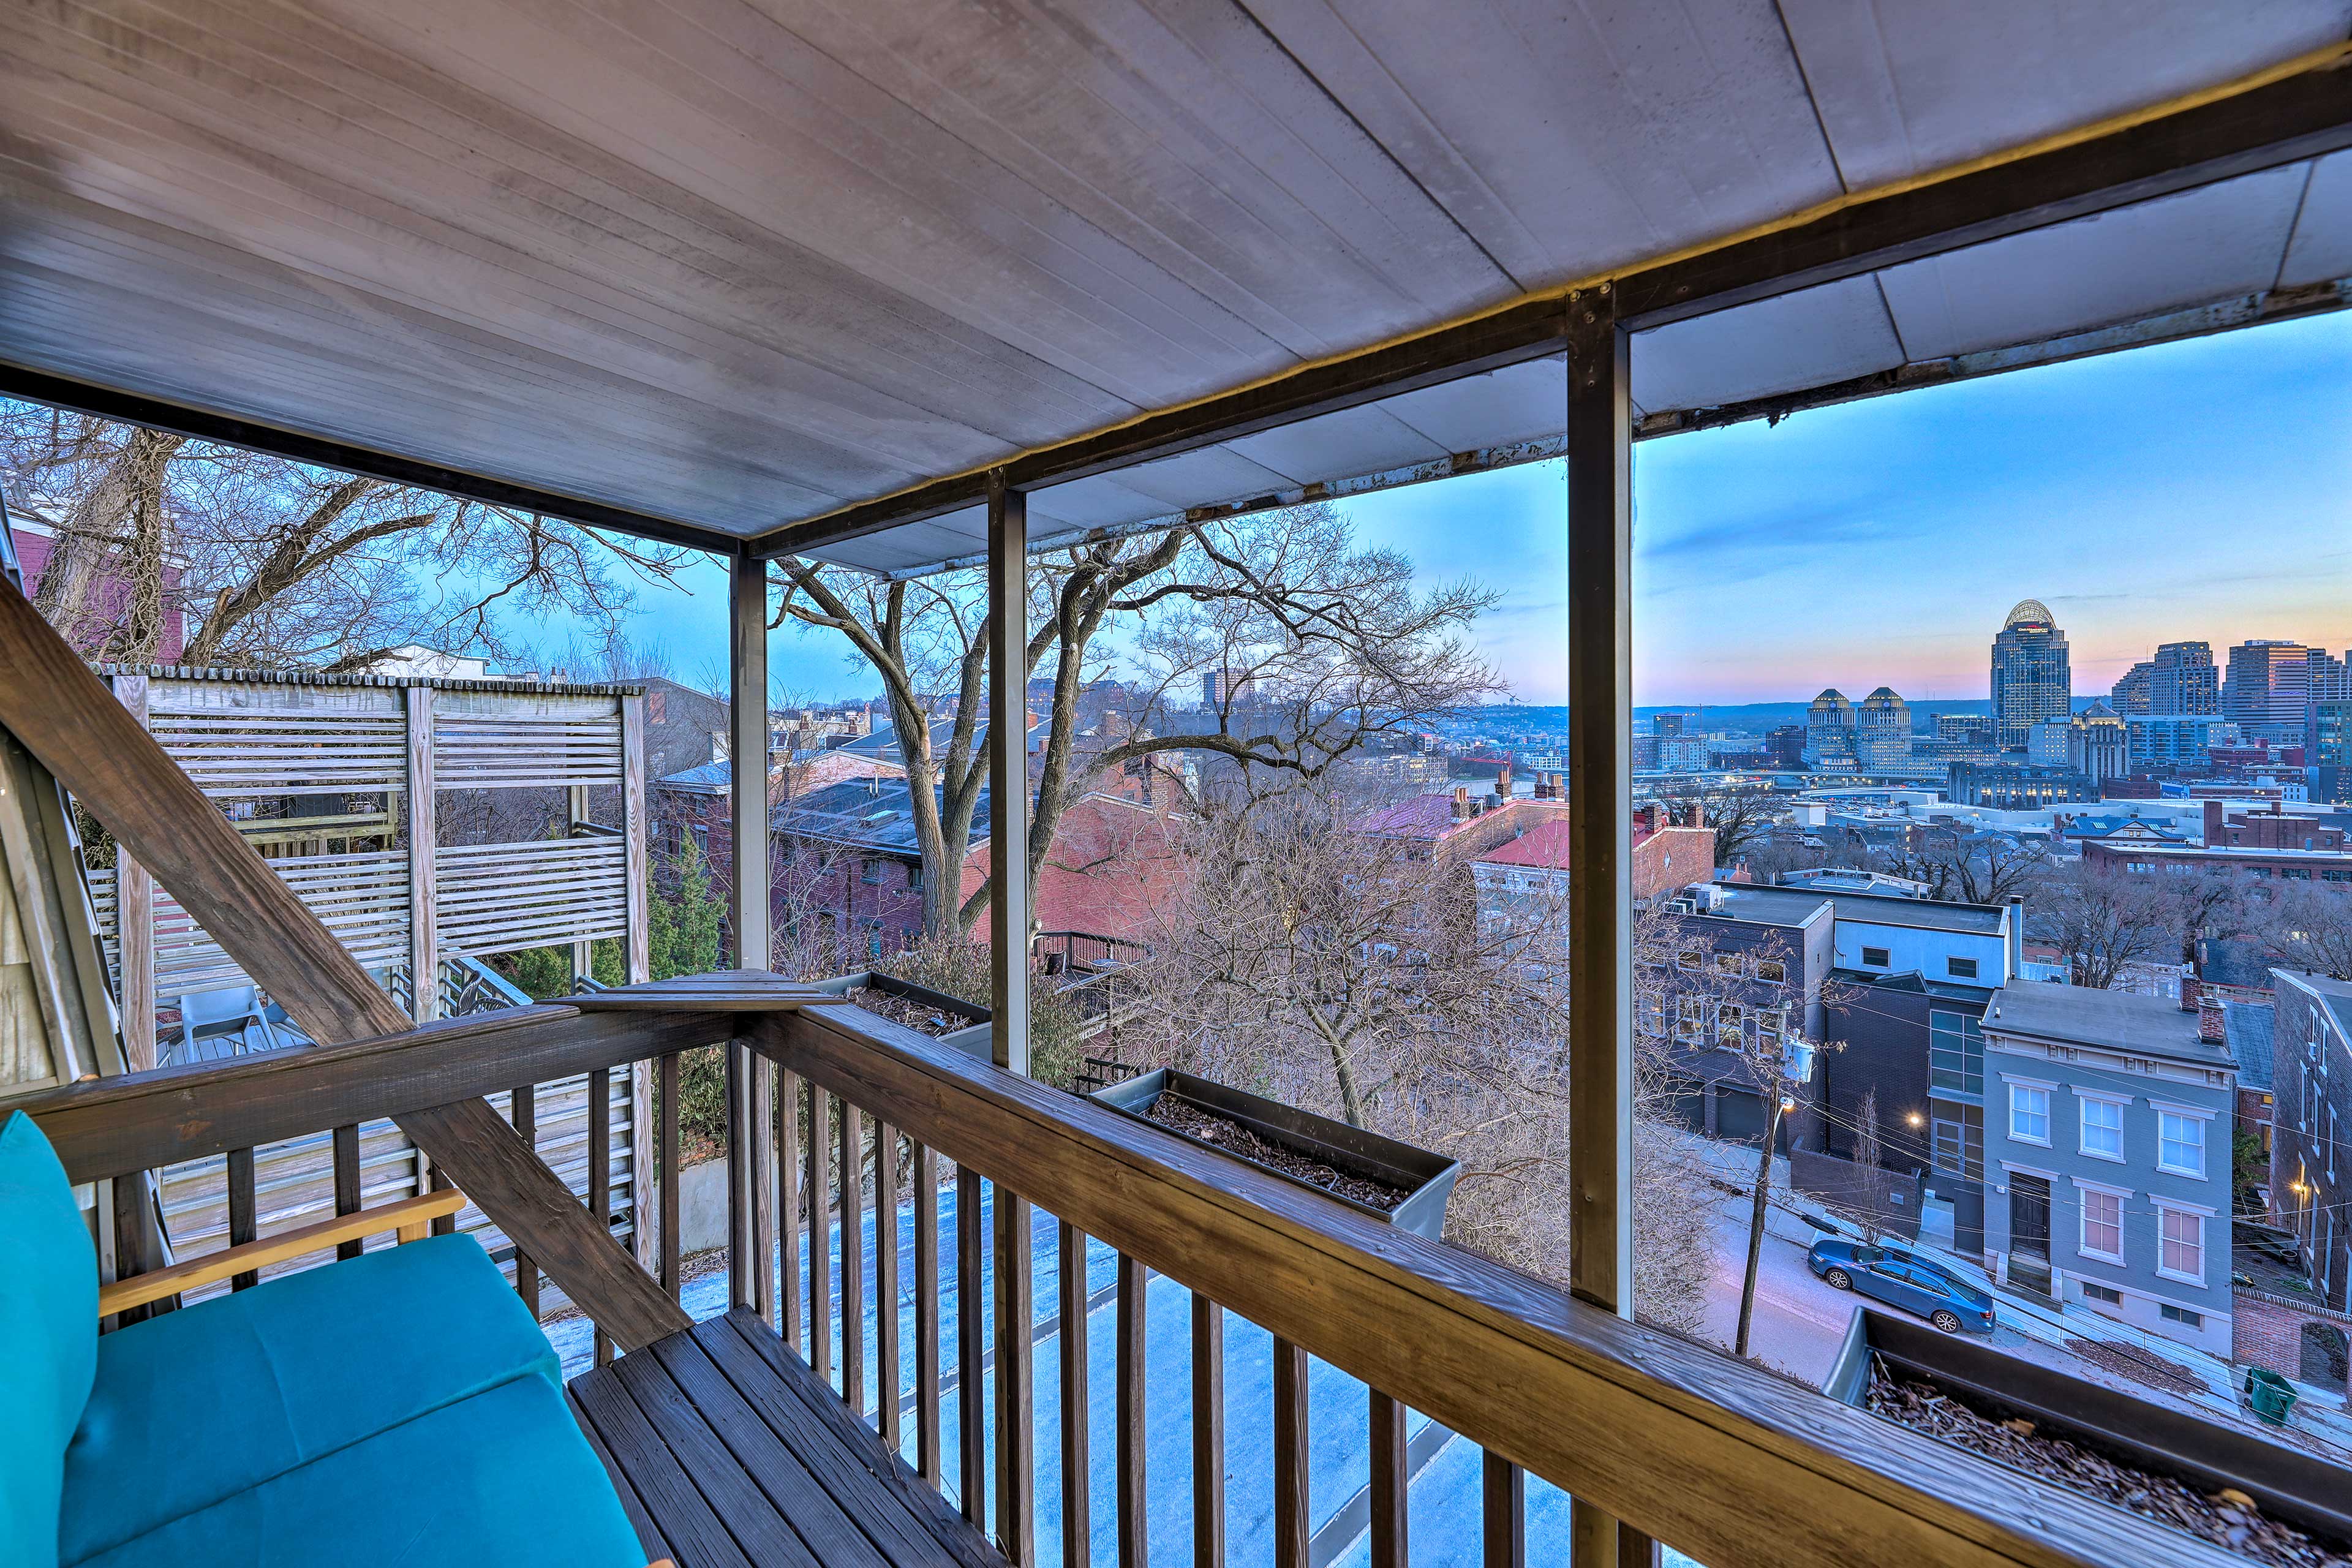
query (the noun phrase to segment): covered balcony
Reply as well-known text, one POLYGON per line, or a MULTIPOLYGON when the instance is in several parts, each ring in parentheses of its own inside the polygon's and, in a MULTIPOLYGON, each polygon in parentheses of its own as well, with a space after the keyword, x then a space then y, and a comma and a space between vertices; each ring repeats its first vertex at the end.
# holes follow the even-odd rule
MULTIPOLYGON (((940 7, 229 5, 16 5, 0 52, 0 392, 718 554, 730 563, 733 754, 766 754, 772 562, 790 556, 898 580, 984 564, 992 710, 1024 709, 1034 552, 1562 457, 1568 545, 1570 1289, 1356 1210, 1029 1077, 1029 756, 1018 724, 989 728, 991 1060, 751 967, 464 1016, 411 1016, 14 585, 0 588, 8 863, 29 941, 14 1077, 55 1082, 2 1101, 52 1148, 96 1237, 100 1401, 141 1336, 305 1297, 374 1333, 278 1391, 339 1415, 299 1453, 152 1490, 128 1431, 168 1416, 173 1376, 217 1399, 178 1438, 235 1455, 261 1443, 250 1393, 187 1345, 105 1445, 68 1419, 46 1472, 61 1563, 245 1560, 889 1564, 1370 1562, 1850 1563, 2225 1564, 2232 1553, 1633 1321, 1632 466, 1642 437, 2327 309, 2352 297, 2352 19, 2343 7, 1711 6, 1591 16, 1516 5, 940 7), (283 1015, 300 1048, 148 1066, 117 1039, 155 1004, 73 982, 71 887, 34 874, 56 784, 283 1015), (334 1218, 259 1235, 254 1151, 383 1119, 430 1158, 425 1190, 376 1210, 338 1175, 334 1218), (727 1060, 730 1256, 723 1311, 695 1319, 679 1254, 679 1055, 717 1044, 727 1060), (542 1274, 592 1325, 566 1381, 526 1330, 511 1366, 434 1405, 423 1390, 508 1329, 440 1240, 469 1203, 511 1243, 515 1284, 536 1306, 542 1274), (145 1173, 216 1159, 232 1249, 172 1263, 141 1245, 145 1173), (585 1081, 584 1194, 488 1097, 585 1081), (615 1077, 652 1083, 652 1182, 616 1208, 610 1152, 615 1077), (421 1243, 408 1274, 446 1284, 360 1312, 407 1247, 365 1250, 377 1233, 421 1243), (373 1426, 379 1348, 425 1404, 373 1426), (1475 1446, 1475 1486, 1432 1480, 1437 1442, 1475 1446), (518 1386, 494 1444, 465 1427, 518 1386)), ((769 801, 733 796, 733 951, 769 953, 769 801)), ((1115 1012, 1118 952, 1064 932, 1055 976, 1090 974, 1115 1012)), ((643 776, 625 781, 622 838, 584 840, 576 859, 642 853, 643 776)), ((2263 1504, 2311 1492, 2285 1473, 2239 1479, 2263 1504)), ((0 1540, 44 1543, 40 1518, 0 1520, 0 1540)))

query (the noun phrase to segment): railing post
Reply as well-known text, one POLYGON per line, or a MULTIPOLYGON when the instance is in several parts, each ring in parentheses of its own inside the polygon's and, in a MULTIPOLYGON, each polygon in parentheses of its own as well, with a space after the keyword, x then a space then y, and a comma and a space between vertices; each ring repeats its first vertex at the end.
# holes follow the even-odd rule
MULTIPOLYGON (((1608 284, 1571 291, 1568 304, 1566 429, 1570 629, 1570 1289, 1578 1298, 1628 1318, 1633 1315, 1632 1153, 1631 748, 1632 459, 1629 343, 1608 284)), ((1579 1563, 1604 1563, 1648 1550, 1643 1539, 1580 1499, 1572 1506, 1573 1549, 1579 1563)))
POLYGON ((433 723, 434 688, 419 685, 405 689, 405 783, 408 805, 408 895, 412 1016, 419 1025, 439 1017, 438 959, 436 860, 436 825, 433 723))
MULTIPOLYGON (((620 698, 623 777, 622 805, 627 907, 624 974, 630 984, 650 980, 648 851, 644 700, 641 694, 620 698)), ((632 1173, 632 1221, 635 1252, 641 1267, 651 1272, 656 1262, 653 1221, 655 1196, 644 1174, 652 1145, 653 1087, 645 1063, 631 1064, 630 1168, 632 1173)), ((593 952, 592 943, 576 966, 585 973, 593 952)), ((578 816, 585 817, 584 789, 578 816)))
POLYGON ((1000 469, 988 478, 988 559, 990 721, 987 742, 990 784, 992 1054, 996 1065, 1024 1075, 1029 1071, 1030 1025, 1028 987, 1030 785, 1027 769, 1026 493, 1008 487, 1000 469))
MULTIPOLYGON (((116 849, 116 907, 121 1010, 126 1068, 135 1073, 156 1066, 156 1009, 153 903, 154 883, 152 875, 118 839, 116 849)), ((115 697, 142 729, 149 721, 149 681, 145 675, 117 675, 110 681, 115 697)))

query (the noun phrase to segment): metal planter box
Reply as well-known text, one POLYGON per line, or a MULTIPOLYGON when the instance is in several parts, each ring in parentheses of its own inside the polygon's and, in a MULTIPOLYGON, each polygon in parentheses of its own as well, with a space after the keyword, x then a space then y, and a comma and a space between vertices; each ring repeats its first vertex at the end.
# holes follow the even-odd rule
POLYGON ((2043 1366, 1915 1321, 1857 1307, 1840 1351, 1822 1384, 1823 1393, 1858 1407, 1866 1405, 1871 1358, 1877 1355, 1892 1370, 1916 1379, 1995 1419, 2026 1418, 2045 1435, 2063 1436, 2116 1462, 2182 1481, 2207 1494, 2232 1487, 2253 1498, 2264 1512, 2340 1547, 2352 1542, 2352 1494, 2343 1470, 2297 1448, 2043 1366))
POLYGON ((857 989, 868 988, 903 998, 916 1005, 934 1008, 950 1016, 969 1020, 968 1026, 937 1037, 941 1041, 982 1060, 992 1060, 992 1010, 880 972, 866 971, 835 976, 814 983, 816 990, 842 995, 857 989))
MULTIPOLYGON (((1163 1093, 1170 1093, 1203 1110, 1238 1122, 1266 1140, 1349 1173, 1407 1191, 1408 1196, 1395 1208, 1385 1212, 1213 1145, 1202 1144, 1219 1154, 1246 1163, 1323 1198, 1427 1237, 1440 1237, 1448 1200, 1460 1173, 1459 1164, 1436 1154, 1350 1125, 1170 1068, 1160 1068, 1092 1092, 1087 1098, 1141 1121, 1150 1121, 1149 1108, 1163 1093)), ((1162 1132, 1177 1131, 1152 1121, 1162 1132)))

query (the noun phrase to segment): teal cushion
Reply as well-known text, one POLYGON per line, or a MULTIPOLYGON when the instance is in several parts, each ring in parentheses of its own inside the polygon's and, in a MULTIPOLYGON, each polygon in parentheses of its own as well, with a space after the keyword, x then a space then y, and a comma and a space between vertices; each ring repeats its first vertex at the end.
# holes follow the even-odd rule
POLYGON ((49 1566, 58 1562, 62 1472, 68 1445, 91 1391, 98 1341, 96 1258, 89 1229, 63 1169, 45 1137, 27 1116, 15 1111, 0 1128, 0 1563, 49 1566))
POLYGON ((162 1526, 90 1561, 89 1568, 311 1568, 325 1563, 359 1568, 443 1568, 457 1564, 546 1565, 550 1568, 643 1568, 647 1557, 620 1506, 610 1480, 553 1385, 534 1376, 507 1384, 408 1423, 162 1526))
POLYGON ((100 1341, 96 1383, 67 1456, 59 1560, 70 1564, 410 1420, 520 1377, 560 1388, 560 1363, 536 1322, 477 1242, 453 1235, 395 1247, 289 1275, 121 1330, 100 1341))

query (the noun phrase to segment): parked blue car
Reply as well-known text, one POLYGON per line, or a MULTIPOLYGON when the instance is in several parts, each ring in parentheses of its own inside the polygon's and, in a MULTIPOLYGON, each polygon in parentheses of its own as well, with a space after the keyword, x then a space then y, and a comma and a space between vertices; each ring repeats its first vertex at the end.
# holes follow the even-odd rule
POLYGON ((1935 1326, 1945 1332, 1991 1332, 1994 1326, 1994 1301, 1989 1293, 1962 1281, 1935 1264, 1901 1249, 1872 1247, 1824 1237, 1810 1247, 1807 1259, 1813 1273, 1836 1289, 1853 1290, 1927 1318, 1935 1326))

